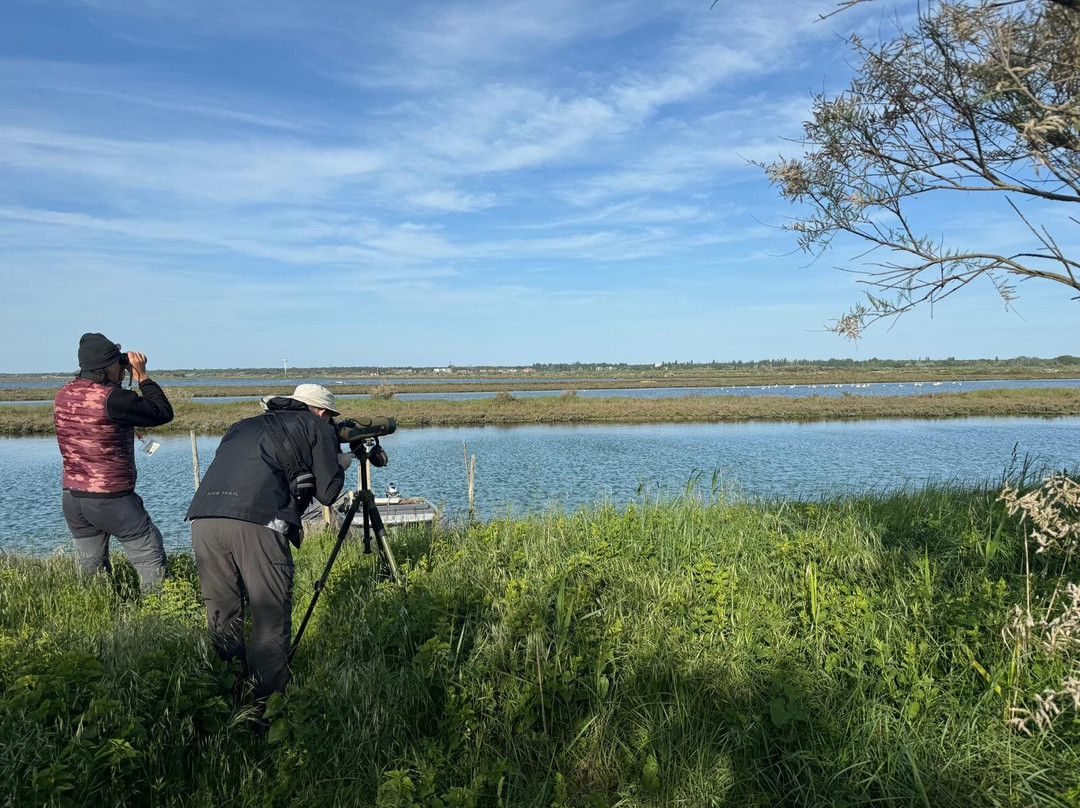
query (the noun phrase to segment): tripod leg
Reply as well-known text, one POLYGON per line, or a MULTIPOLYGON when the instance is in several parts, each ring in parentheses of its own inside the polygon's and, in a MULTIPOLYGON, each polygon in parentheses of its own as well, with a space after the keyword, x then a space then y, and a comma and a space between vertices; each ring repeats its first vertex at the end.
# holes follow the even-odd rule
POLYGON ((321 594, 325 586, 334 563, 358 509, 361 503, 361 497, 354 497, 346 513, 338 533, 335 544, 328 558, 327 563, 321 576, 315 583, 312 599, 294 638, 287 660, 291 662, 321 594))
POLYGON ((404 585, 404 581, 400 573, 395 557, 386 537, 385 532, 378 537, 378 545, 382 559, 383 577, 390 579, 397 583, 404 585))
POLYGON ((391 549, 387 540, 387 532, 374 501, 374 496, 370 490, 364 490, 360 495, 363 501, 365 523, 369 521, 373 529, 380 558, 380 576, 385 579, 389 579, 402 584, 401 575, 391 549))
POLYGON ((360 458, 359 483, 359 487, 356 496, 364 501, 362 517, 363 531, 363 544, 364 548, 363 552, 366 554, 371 554, 371 522, 369 516, 369 507, 364 495, 366 493, 370 497, 374 498, 369 488, 368 467, 367 454, 360 458))

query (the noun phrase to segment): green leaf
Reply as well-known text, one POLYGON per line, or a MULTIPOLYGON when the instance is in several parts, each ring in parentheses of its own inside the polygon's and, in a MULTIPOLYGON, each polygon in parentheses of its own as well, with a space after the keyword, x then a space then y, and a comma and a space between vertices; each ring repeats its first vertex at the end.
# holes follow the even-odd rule
POLYGON ((283 711, 286 701, 284 694, 280 692, 273 692, 267 700, 264 717, 268 719, 272 719, 279 715, 283 711))
POLYGON ((280 743, 288 738, 290 730, 289 722, 284 717, 279 717, 272 722, 268 735, 268 740, 270 744, 280 743))
POLYGON ((659 766, 655 755, 650 753, 647 757, 642 768, 642 779, 641 783, 644 790, 648 793, 653 793, 659 790, 660 785, 659 776, 659 766))
POLYGON ((787 701, 781 697, 777 697, 770 702, 770 716, 773 724, 777 727, 784 727, 790 720, 793 714, 789 711, 787 701))

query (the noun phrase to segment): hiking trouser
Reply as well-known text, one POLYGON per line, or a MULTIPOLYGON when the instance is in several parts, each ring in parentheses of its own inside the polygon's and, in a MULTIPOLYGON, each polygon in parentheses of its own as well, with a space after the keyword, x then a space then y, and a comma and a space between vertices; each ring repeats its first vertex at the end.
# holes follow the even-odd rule
POLYGON ((293 563, 290 546, 284 535, 270 528, 239 520, 220 518, 199 518, 192 521, 192 541, 209 628, 215 649, 223 660, 239 659, 254 679, 256 698, 263 698, 276 691, 283 691, 289 679, 288 656, 290 646, 293 585, 293 563), (251 647, 244 647, 244 599, 251 608, 251 647))
POLYGON ((65 489, 62 498, 63 513, 72 534, 79 570, 82 575, 92 575, 102 571, 111 572, 109 556, 109 538, 114 535, 138 573, 143 591, 155 589, 166 573, 166 557, 161 533, 151 520, 140 497, 133 492, 115 497, 80 497, 65 489))

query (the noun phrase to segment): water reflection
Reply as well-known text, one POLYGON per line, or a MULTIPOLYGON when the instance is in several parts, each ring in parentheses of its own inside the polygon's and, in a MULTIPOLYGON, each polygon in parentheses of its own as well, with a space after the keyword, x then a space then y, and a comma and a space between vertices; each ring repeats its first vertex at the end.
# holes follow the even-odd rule
MULTIPOLYGON (((455 513, 465 506, 466 492, 462 441, 476 457, 476 503, 482 515, 539 510, 555 504, 571 507, 603 498, 622 505, 636 498, 640 489, 669 496, 681 492, 694 472, 703 472, 702 484, 707 488, 714 473, 726 488, 752 496, 813 497, 828 492, 899 488, 932 480, 983 481, 1001 476, 1015 445, 1052 467, 1080 467, 1080 417, 1050 419, 1012 418, 785 423, 605 425, 401 429, 385 440, 391 465, 374 471, 373 488, 380 494, 391 480, 406 494, 423 496, 455 513)), ((46 553, 69 540, 60 510, 60 457, 54 438, 0 438, 0 512, 5 528, 0 537, 0 550, 46 553)), ((190 443, 187 436, 163 436, 161 449, 151 458, 138 453, 139 489, 171 549, 188 548, 189 532, 182 518, 194 489, 190 443)), ((204 471, 220 438, 202 435, 197 442, 204 471)), ((349 485, 356 485, 353 468, 349 485)))
MULTIPOLYGON (((790 385, 764 385, 691 387, 651 387, 616 389, 580 389, 576 395, 592 398, 609 397, 658 398, 700 396, 738 396, 839 397, 851 395, 864 396, 908 396, 998 389, 1049 388, 1080 388, 1080 379, 1038 379, 1034 380, 995 380, 967 381, 790 385)), ((493 389, 457 392, 397 392, 395 398, 403 400, 471 400, 492 398, 497 394, 493 389)), ((260 394, 237 396, 196 396, 191 399, 199 402, 224 403, 260 400, 260 394)), ((561 395, 565 390, 510 390, 503 391, 516 398, 526 398, 561 395)), ((458 382, 512 384, 521 380, 493 379, 471 379, 458 382)), ((35 401, 13 402, 0 402, 0 406, 9 405, 37 405, 51 403, 52 399, 40 399, 35 401)), ((368 398, 368 394, 344 394, 337 397, 342 400, 368 398)), ((240 380, 235 384, 255 387, 259 384, 270 385, 271 381, 255 383, 250 380, 240 380)), ((392 385, 428 383, 433 380, 405 380, 392 385)), ((350 380, 350 384, 367 382, 350 380)), ((226 381, 219 381, 216 386, 224 385, 226 381)), ((551 382, 567 381, 554 378, 551 382)), ((0 388, 15 385, 0 384, 0 388)), ((169 381, 166 386, 178 383, 169 381)))

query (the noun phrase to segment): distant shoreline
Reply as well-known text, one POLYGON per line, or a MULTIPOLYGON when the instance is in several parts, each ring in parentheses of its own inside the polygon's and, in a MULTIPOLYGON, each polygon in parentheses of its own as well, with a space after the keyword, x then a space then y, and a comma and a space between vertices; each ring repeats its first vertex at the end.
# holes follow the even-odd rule
MULTIPOLYGON (((1041 378, 1080 378, 1080 357, 1064 355, 1055 358, 1019 357, 1000 359, 890 359, 770 360, 700 363, 665 362, 648 364, 576 363, 535 364, 530 366, 413 367, 405 366, 304 367, 276 368, 164 369, 151 365, 151 374, 163 384, 194 379, 265 381, 279 386, 307 379, 358 380, 358 388, 407 381, 411 390, 417 380, 436 385, 460 383, 478 379, 494 379, 550 385, 556 379, 574 384, 603 382, 633 384, 643 381, 674 386, 746 385, 984 380, 1021 380, 1041 378)), ((0 373, 0 384, 53 382, 58 387, 73 376, 74 366, 71 371, 42 373, 0 373)))
MULTIPOLYGON (((459 381, 386 379, 359 384, 331 384, 331 391, 337 395, 372 395, 385 398, 397 393, 459 393, 496 392, 510 388, 512 392, 603 390, 629 390, 708 387, 789 387, 794 386, 853 387, 852 393, 858 395, 855 385, 884 384, 938 385, 996 381, 1076 381, 1080 388, 1080 369, 1075 369, 1075 375, 1006 375, 984 375, 968 377, 929 377, 898 374, 874 374, 872 378, 847 374, 827 374, 808 376, 780 376, 769 378, 696 377, 621 379, 562 379, 512 378, 486 386, 477 381, 459 381)), ((295 384, 269 381, 264 385, 177 385, 174 380, 158 377, 156 379, 172 398, 286 395, 293 391, 295 384)), ((29 401, 51 398, 62 382, 55 387, 22 387, 0 388, 0 402, 29 401)))
MULTIPOLYGON (((861 396, 857 395, 793 397, 779 396, 693 396, 664 398, 586 397, 569 394, 523 398, 501 395, 494 398, 453 400, 347 399, 339 402, 343 415, 392 415, 402 427, 547 424, 784 421, 858 420, 888 418, 937 418, 991 416, 1059 417, 1080 415, 1080 388, 1020 388, 904 396, 861 396)), ((257 401, 219 403, 196 402, 180 398, 174 401, 176 417, 172 423, 149 431, 162 434, 191 431, 207 434, 222 434, 233 422, 260 412, 257 401)), ((0 407, 0 436, 48 435, 53 433, 52 406, 44 405, 0 407)))

